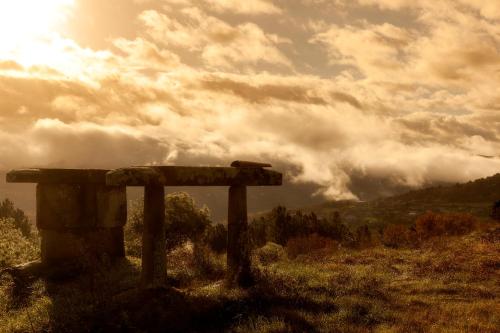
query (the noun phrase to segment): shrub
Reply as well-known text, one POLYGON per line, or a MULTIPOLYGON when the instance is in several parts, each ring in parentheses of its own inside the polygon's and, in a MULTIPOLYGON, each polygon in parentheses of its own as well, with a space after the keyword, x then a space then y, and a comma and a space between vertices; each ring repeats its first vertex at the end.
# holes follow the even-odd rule
POLYGON ((214 252, 218 253, 222 253, 226 251, 227 247, 227 228, 222 224, 216 224, 218 225, 208 227, 205 233, 205 241, 214 252))
POLYGON ((38 247, 34 239, 25 237, 17 227, 14 219, 4 219, 0 218, 0 268, 23 263, 34 260, 39 257, 38 247))
POLYGON ((312 254, 322 252, 332 252, 339 247, 337 242, 329 238, 323 237, 316 234, 312 234, 307 236, 301 237, 292 238, 287 242, 286 249, 289 257, 293 259, 300 255, 305 254, 312 254))
MULTIPOLYGON (((188 240, 196 241, 200 239, 208 226, 210 225, 209 211, 207 207, 198 208, 195 203, 194 199, 188 194, 183 192, 168 194, 165 198, 165 214, 166 246, 168 250, 172 249, 182 244, 188 240)), ((129 217, 125 232, 127 243, 127 248, 130 254, 135 255, 140 254, 140 248, 137 247, 140 243, 143 225, 143 199, 131 203, 129 211, 129 217)))
POLYGON ((265 265, 282 260, 285 256, 285 252, 282 246, 275 243, 269 242, 263 247, 258 249, 254 252, 256 257, 260 263, 265 265))
POLYGON ((31 233, 31 225, 28 218, 25 214, 21 209, 15 208, 13 202, 8 199, 4 199, 0 204, 0 218, 8 219, 12 219, 13 223, 16 228, 20 230, 25 237, 29 237, 31 233))
POLYGON ((341 242, 352 242, 354 237, 346 226, 342 222, 339 212, 336 212, 327 218, 319 217, 314 213, 305 213, 301 211, 291 211, 282 206, 277 206, 271 212, 253 220, 250 224, 249 228, 251 241, 253 246, 258 248, 264 246, 267 242, 271 242, 284 245, 292 238, 301 237, 308 235, 315 234, 341 242))
POLYGON ((394 224, 390 224, 385 227, 382 234, 382 243, 386 246, 396 248, 405 246, 409 245, 410 241, 410 233, 407 227, 402 225, 394 224))
POLYGON ((124 229, 124 234, 126 251, 127 255, 137 257, 141 257, 142 247, 142 238, 143 216, 143 200, 135 200, 131 201, 129 206, 127 222, 124 229))
POLYGON ((465 235, 473 231, 476 227, 478 222, 476 218, 470 214, 466 213, 438 213, 428 212, 416 219, 415 229, 419 239, 424 240, 432 237, 439 236, 465 235))
POLYGON ((187 240, 191 240, 195 241, 201 237, 205 230, 210 224, 210 214, 207 207, 197 208, 194 200, 189 194, 182 192, 166 195, 165 207, 167 248, 172 248, 181 244, 187 240))
POLYGON ((364 248, 369 247, 374 244, 373 243, 372 234, 367 225, 364 225, 357 228, 355 234, 355 242, 354 246, 358 248, 364 248))
POLYGON ((206 244, 200 243, 195 243, 193 249, 193 267, 197 276, 210 279, 218 279, 223 277, 225 273, 225 265, 223 261, 220 257, 214 254, 206 244))

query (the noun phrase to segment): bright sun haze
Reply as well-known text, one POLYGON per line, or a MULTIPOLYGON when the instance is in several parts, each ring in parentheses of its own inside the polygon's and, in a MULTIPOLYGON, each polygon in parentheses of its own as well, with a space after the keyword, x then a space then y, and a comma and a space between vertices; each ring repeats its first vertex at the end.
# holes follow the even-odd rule
POLYGON ((126 165, 163 164, 226 165, 237 159, 262 161, 288 168, 293 183, 315 187, 309 190, 329 199, 369 199, 382 190, 387 194, 431 184, 463 182, 492 175, 500 170, 500 108, 499 104, 500 62, 500 1, 321 0, 222 0, 0 0, 0 151, 0 170, 22 167, 41 166, 111 168, 126 165))
POLYGON ((4 0, 0 2, 0 32, 0 59, 12 55, 17 56, 17 60, 22 63, 28 65, 34 64, 38 62, 38 47, 40 43, 50 38, 52 34, 57 34, 59 26, 65 19, 65 14, 74 3, 74 0, 16 0, 8 1, 4 0))

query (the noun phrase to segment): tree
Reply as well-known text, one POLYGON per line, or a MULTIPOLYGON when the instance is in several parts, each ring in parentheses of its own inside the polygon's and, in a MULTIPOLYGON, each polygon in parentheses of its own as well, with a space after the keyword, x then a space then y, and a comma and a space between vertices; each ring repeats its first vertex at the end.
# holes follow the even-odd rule
MULTIPOLYGON (((184 192, 179 192, 170 194, 165 197, 165 219, 166 241, 167 249, 171 249, 181 244, 187 240, 197 241, 201 239, 207 227, 211 225, 210 217, 210 213, 207 207, 198 208, 193 198, 188 194, 184 192)), ((141 199, 132 203, 130 208, 127 229, 127 237, 129 241, 140 236, 142 232, 143 222, 143 200, 141 199)))
POLYGON ((491 217, 495 220, 499 221, 500 223, 500 200, 499 200, 495 202, 492 208, 492 212, 491 217))
POLYGON ((287 210, 284 206, 279 206, 274 208, 272 212, 275 228, 275 243, 279 244, 283 246, 285 245, 288 239, 288 234, 291 230, 288 230, 287 215, 287 210))
POLYGON ((189 239, 196 242, 203 234, 206 228, 211 224, 210 217, 210 213, 208 207, 197 208, 194 199, 188 194, 184 192, 178 192, 166 196, 165 207, 165 217, 167 245, 167 248, 172 248, 180 244, 189 239))

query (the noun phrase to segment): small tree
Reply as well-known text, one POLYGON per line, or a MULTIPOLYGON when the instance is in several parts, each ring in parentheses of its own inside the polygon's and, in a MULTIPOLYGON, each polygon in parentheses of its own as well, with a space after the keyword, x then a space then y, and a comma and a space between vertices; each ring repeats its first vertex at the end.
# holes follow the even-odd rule
POLYGON ((356 237, 356 246, 361 248, 371 246, 372 244, 372 235, 367 225, 362 225, 364 226, 359 226, 356 230, 356 234, 355 239, 356 237))
POLYGON ((288 216, 286 207, 279 206, 273 209, 272 214, 274 220, 275 232, 275 243, 282 245, 285 245, 288 239, 288 232, 289 234, 287 219, 288 216))
POLYGON ((165 209, 167 248, 172 248, 180 244, 189 239, 195 241, 199 239, 203 234, 205 230, 211 223, 210 218, 209 219, 210 213, 208 207, 197 208, 194 199, 188 194, 184 192, 178 192, 166 196, 165 209))
MULTIPOLYGON (((179 245, 188 240, 197 241, 201 239, 207 227, 211 224, 209 211, 207 207, 198 208, 194 200, 189 194, 182 192, 168 194, 165 198, 165 224, 167 249, 171 249, 179 245)), ((132 202, 130 207, 128 220, 126 230, 127 242, 134 243, 140 244, 139 238, 142 232, 143 224, 143 212, 144 208, 143 199, 132 202)))
POLYGON ((492 219, 496 220, 500 222, 500 199, 493 204, 492 211, 491 215, 492 219))

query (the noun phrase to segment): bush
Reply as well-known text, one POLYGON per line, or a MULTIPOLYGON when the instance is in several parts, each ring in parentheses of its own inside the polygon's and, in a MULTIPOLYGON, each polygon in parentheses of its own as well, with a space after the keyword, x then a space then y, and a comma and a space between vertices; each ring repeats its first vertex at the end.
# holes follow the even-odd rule
POLYGON ((8 199, 3 200, 5 201, 0 202, 0 219, 12 219, 13 223, 16 228, 20 230, 25 237, 29 237, 31 233, 31 225, 28 218, 25 214, 21 209, 15 208, 13 202, 8 199))
POLYGON ((264 246, 268 241, 282 245, 286 245, 289 239, 315 234, 341 242, 352 242, 354 237, 346 226, 343 224, 339 213, 337 212, 327 218, 319 217, 314 213, 304 213, 301 211, 291 211, 282 206, 277 206, 271 212, 253 220, 250 224, 249 228, 252 245, 257 248, 264 246))
POLYGON ((390 224, 384 228, 382 235, 382 243, 386 246, 396 248, 405 246, 409 245, 410 241, 410 232, 406 226, 394 224, 390 224))
POLYGON ((275 243, 269 242, 263 247, 258 249, 254 252, 256 257, 261 264, 265 265, 282 260, 285 256, 285 252, 282 246, 275 243))
POLYGON ((195 243, 193 250, 193 267, 197 276, 209 279, 219 279, 224 277, 225 271, 225 264, 221 257, 214 254, 206 244, 200 243, 195 243))
POLYGON ((364 248, 369 247, 373 245, 373 239, 372 234, 370 230, 367 225, 364 225, 357 228, 355 233, 355 237, 354 246, 358 248, 364 248))
POLYGON ((205 241, 214 252, 219 253, 224 253, 227 248, 227 228, 222 224, 216 224, 218 225, 208 227, 205 233, 205 241))
POLYGON ((142 247, 142 238, 143 216, 143 200, 136 200, 131 202, 128 211, 128 215, 127 222, 124 229, 124 234, 126 251, 127 255, 137 257, 141 257, 142 247))
POLYGON ((424 240, 432 237, 441 236, 449 236, 464 235, 473 231, 476 227, 478 223, 477 219, 469 213, 438 213, 428 212, 416 219, 415 228, 416 232, 420 240, 424 240))
POLYGON ((37 259, 39 256, 39 251, 35 239, 25 237, 21 232, 17 226, 15 220, 11 219, 4 219, 0 218, 0 268, 20 264, 37 259))
POLYGON ((323 237, 316 234, 312 234, 307 236, 293 238, 288 241, 286 247, 287 252, 289 257, 293 259, 300 255, 307 254, 317 254, 321 252, 326 252, 330 253, 335 251, 338 247, 338 242, 335 241, 329 238, 323 237))
POLYGON ((199 239, 202 235, 207 227, 211 224, 209 211, 207 207, 197 208, 194 199, 188 194, 184 192, 178 192, 166 196, 165 208, 167 248, 172 248, 181 244, 188 240, 194 241, 199 239))
MULTIPOLYGON (((169 194, 165 198, 165 218, 166 240, 166 246, 168 250, 172 249, 182 244, 188 240, 197 241, 201 238, 206 229, 210 224, 209 211, 207 207, 198 208, 195 203, 194 199, 188 194, 183 192, 169 194)), ((131 203, 129 211, 129 216, 125 232, 128 253, 132 255, 140 255, 140 248, 143 223, 143 199, 131 203)))

